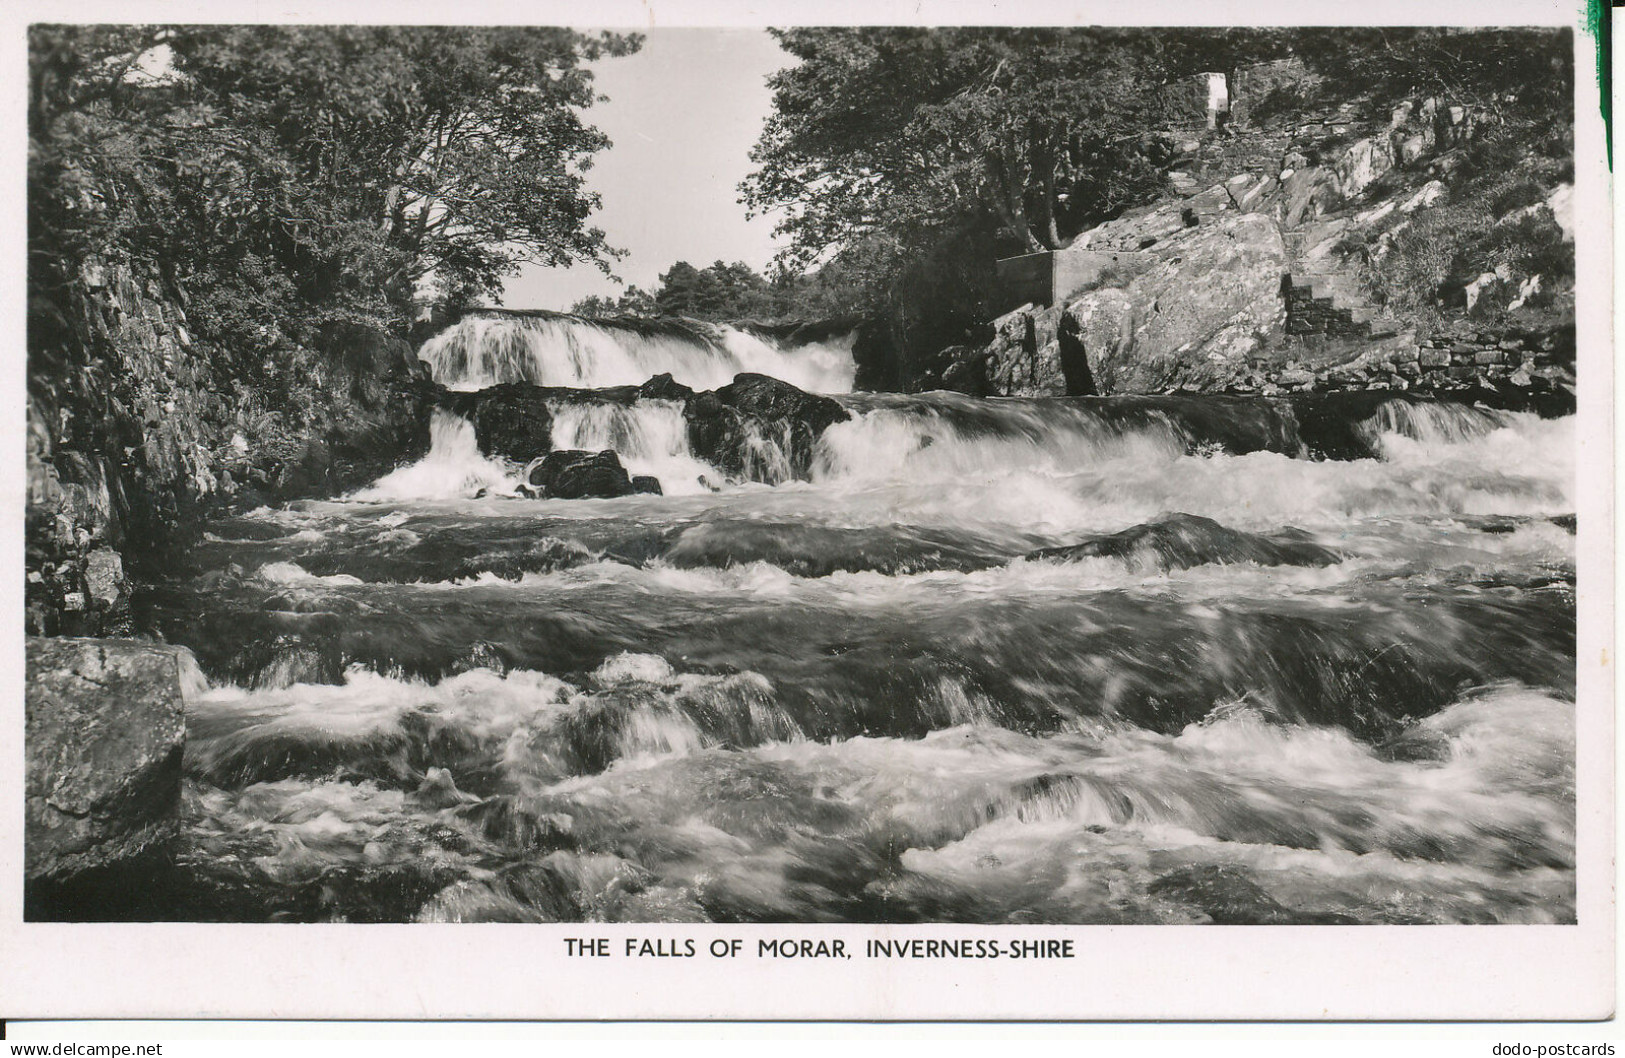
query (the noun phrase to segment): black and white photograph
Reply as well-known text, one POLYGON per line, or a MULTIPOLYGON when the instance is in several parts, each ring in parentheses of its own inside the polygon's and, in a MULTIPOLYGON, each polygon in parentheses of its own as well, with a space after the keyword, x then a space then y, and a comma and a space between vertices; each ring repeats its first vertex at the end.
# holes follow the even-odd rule
POLYGON ((1611 876, 1581 874, 1612 856, 1611 787, 1576 782, 1582 732, 1612 740, 1612 465, 1607 263, 1588 278, 1576 241, 1605 259, 1611 228, 1576 110, 1598 128, 1594 45, 1579 25, 1103 25, 1092 8, 1046 24, 876 24, 610 25, 583 7, 570 25, 329 23, 35 21, 26 26, 26 396, 18 554, 20 855, 11 861, 22 929, 198 926, 297 947, 313 927, 345 926, 343 945, 528 943, 559 975, 598 959, 682 974, 877 974, 920 965, 1058 975, 1124 937, 1353 943, 1528 939, 1514 927, 1612 928, 1611 876))

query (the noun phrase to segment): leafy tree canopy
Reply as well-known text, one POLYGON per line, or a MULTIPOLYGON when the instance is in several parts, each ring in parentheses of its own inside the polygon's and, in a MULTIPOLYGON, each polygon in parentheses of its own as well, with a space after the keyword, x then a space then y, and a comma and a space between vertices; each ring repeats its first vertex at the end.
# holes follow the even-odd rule
POLYGON ((868 235, 883 233, 917 244, 925 234, 991 217, 1010 250, 1051 248, 1084 225, 1145 194, 1152 172, 1143 159, 1143 132, 1155 123, 1162 66, 1147 61, 1151 37, 1102 29, 812 28, 774 31, 779 43, 801 62, 773 75, 774 109, 752 157, 760 168, 743 184, 744 199, 754 210, 781 212, 780 231, 792 239, 788 260, 805 265, 868 235))
POLYGON ((590 317, 612 317, 621 316, 652 317, 660 315, 654 296, 636 285, 626 287, 619 298, 613 299, 604 296, 592 295, 575 303, 570 310, 573 314, 590 317))
POLYGON ((545 28, 46 26, 31 29, 30 167, 30 281, 37 290, 66 275, 85 253, 121 250, 165 263, 195 294, 197 323, 241 353, 277 343, 281 331, 352 319, 399 325, 417 291, 431 281, 449 301, 494 295, 520 263, 608 265, 615 253, 588 220, 599 200, 585 188, 583 172, 608 141, 580 113, 596 100, 586 62, 636 50, 640 38, 545 28))

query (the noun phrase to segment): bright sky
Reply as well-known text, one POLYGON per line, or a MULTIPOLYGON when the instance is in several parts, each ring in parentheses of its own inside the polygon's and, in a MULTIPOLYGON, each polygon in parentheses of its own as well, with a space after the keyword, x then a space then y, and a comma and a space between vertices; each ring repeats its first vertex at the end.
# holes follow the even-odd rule
MULTIPOLYGON (((748 156, 771 106, 766 77, 792 60, 763 29, 678 28, 649 30, 642 49, 633 56, 604 60, 594 66, 596 88, 610 99, 586 110, 586 119, 608 135, 614 146, 597 155, 586 179, 603 203, 590 222, 606 231, 610 244, 630 253, 614 266, 619 278, 647 289, 678 259, 702 268, 716 260, 742 260, 761 271, 773 257, 772 217, 746 221, 737 186, 752 168, 748 156)), ((579 264, 566 269, 529 267, 507 282, 502 303, 511 308, 565 309, 587 294, 617 296, 622 289, 597 269, 579 264)))

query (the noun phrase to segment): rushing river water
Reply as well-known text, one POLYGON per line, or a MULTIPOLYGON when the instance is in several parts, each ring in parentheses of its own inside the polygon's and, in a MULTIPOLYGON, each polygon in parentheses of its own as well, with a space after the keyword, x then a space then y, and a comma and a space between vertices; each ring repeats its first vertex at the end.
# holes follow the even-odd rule
POLYGON ((1573 922, 1575 914, 1573 421, 1445 406, 1385 404, 1363 426, 1380 457, 1330 462, 1264 450, 1237 455, 1158 416, 1112 416, 1113 401, 845 395, 854 417, 820 436, 809 480, 792 480, 766 437, 748 480, 731 482, 688 452, 678 404, 580 405, 553 420, 555 447, 615 448, 632 471, 660 476, 667 495, 550 502, 511 496, 518 468, 481 457, 468 422, 440 413, 429 458, 347 498, 223 518, 142 605, 148 626, 195 651, 203 670, 190 687, 185 839, 167 915, 302 921, 933 921, 1087 923, 1573 922))

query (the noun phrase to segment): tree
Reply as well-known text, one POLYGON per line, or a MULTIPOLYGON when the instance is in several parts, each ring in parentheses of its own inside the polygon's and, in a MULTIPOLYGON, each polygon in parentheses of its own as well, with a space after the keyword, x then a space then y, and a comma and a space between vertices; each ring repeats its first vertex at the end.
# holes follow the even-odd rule
POLYGON ((1062 246, 1080 231, 1158 196, 1166 149, 1155 130, 1166 107, 1160 87, 1172 68, 1154 34, 1110 29, 900 28, 810 28, 774 31, 781 45, 800 61, 771 77, 774 109, 751 156, 758 166, 740 188, 751 211, 779 215, 778 233, 789 237, 779 265, 792 273, 821 268, 861 280, 868 293, 852 308, 885 319, 903 361, 979 337, 993 306, 995 258, 1062 246))
POLYGON ((447 298, 465 301, 495 293, 521 262, 607 265, 614 253, 587 219, 599 200, 584 187, 583 172, 608 140, 581 121, 581 110, 595 101, 587 61, 636 49, 639 38, 531 28, 233 27, 35 26, 30 34, 30 245, 42 261, 120 249, 167 263, 202 299, 226 310, 249 303, 272 318, 400 320, 423 281, 433 279, 447 298))
POLYGON ((1343 96, 1366 95, 1383 104, 1418 95, 1432 95, 1450 103, 1469 105, 1505 120, 1525 120, 1572 125, 1573 33, 1565 29, 1501 29, 1485 30, 1392 27, 1298 31, 1293 48, 1309 67, 1326 78, 1329 88, 1343 96))
POLYGON ((582 122, 580 111, 596 100, 585 62, 636 50, 640 38, 605 34, 590 36, 559 28, 259 27, 192 29, 174 43, 176 66, 229 123, 252 130, 278 145, 292 161, 297 179, 344 206, 349 217, 376 228, 380 245, 395 258, 382 283, 413 285, 432 275, 451 296, 465 300, 496 291, 522 261, 554 266, 585 262, 605 268, 611 252, 601 231, 585 223, 600 200, 584 188, 584 174, 594 153, 609 146, 606 136, 582 122))
POLYGON ((636 49, 639 38, 553 29, 35 25, 30 30, 28 201, 29 376, 31 392, 94 423, 122 374, 115 350, 91 348, 71 328, 80 266, 92 255, 151 261, 183 290, 198 374, 294 416, 319 414, 323 347, 333 332, 357 323, 406 334, 414 296, 432 279, 447 299, 465 301, 495 293, 521 260, 606 266, 614 253, 587 220, 598 201, 584 186, 582 172, 608 140, 584 123, 580 112, 595 100, 587 62, 636 49))
POLYGON ((781 45, 801 62, 773 75, 774 108, 752 157, 759 167, 743 185, 744 200, 754 211, 783 213, 779 231, 792 237, 787 260, 803 266, 867 236, 884 233, 916 246, 926 234, 994 218, 1003 250, 1013 252, 1058 246, 1083 226, 1111 216, 1154 190, 1155 170, 1147 163, 1144 136, 1160 104, 1156 89, 1164 72, 1147 34, 1102 29, 841 28, 774 31, 781 45))
POLYGON ((575 303, 570 310, 572 314, 588 317, 614 317, 621 316, 652 317, 660 314, 654 296, 633 284, 627 288, 615 301, 600 295, 591 295, 575 303))
POLYGON ((687 262, 679 261, 659 277, 660 285, 654 293, 655 307, 660 314, 687 317, 717 322, 774 316, 778 310, 774 293, 768 282, 744 262, 725 263, 719 260, 703 269, 697 269, 687 262))

